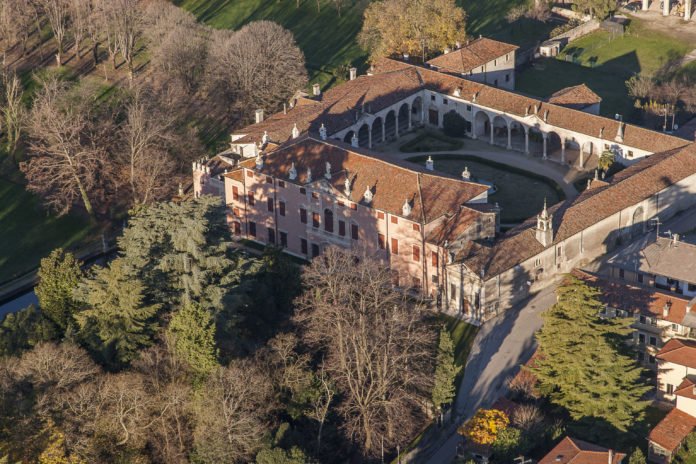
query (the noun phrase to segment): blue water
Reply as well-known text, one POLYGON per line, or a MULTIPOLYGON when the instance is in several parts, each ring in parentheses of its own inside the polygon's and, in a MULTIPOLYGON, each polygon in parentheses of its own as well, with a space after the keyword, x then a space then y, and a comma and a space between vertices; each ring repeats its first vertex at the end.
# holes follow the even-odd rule
POLYGON ((30 305, 38 306, 38 299, 36 295, 33 290, 30 291, 0 305, 0 321, 2 321, 7 314, 18 311, 25 308, 30 305))

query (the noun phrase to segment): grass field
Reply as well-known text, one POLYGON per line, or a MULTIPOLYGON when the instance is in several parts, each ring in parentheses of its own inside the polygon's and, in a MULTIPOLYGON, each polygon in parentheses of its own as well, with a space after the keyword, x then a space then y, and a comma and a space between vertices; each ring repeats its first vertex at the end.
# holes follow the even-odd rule
POLYGON ((462 148, 463 144, 462 140, 456 139, 437 132, 428 131, 417 136, 399 147, 400 152, 410 153, 430 151, 430 152, 456 150, 462 148))
POLYGON ((41 258, 46 257, 54 248, 74 246, 91 238, 96 238, 99 232, 97 227, 84 219, 69 215, 58 217, 43 210, 39 204, 37 197, 27 192, 22 185, 16 184, 0 179, 0 282, 4 281, 38 266, 41 258))
MULTIPOLYGON (((564 199, 563 191, 551 180, 535 174, 472 156, 448 155, 433 155, 435 170, 445 172, 459 177, 466 166, 469 169, 473 177, 493 183, 499 190, 488 197, 488 203, 492 204, 497 202, 501 207, 501 223, 519 223, 535 215, 541 210, 545 198, 550 206, 564 199)), ((408 159, 424 165, 426 157, 421 156, 408 159)))
MULTIPOLYGON (((289 29, 294 35, 296 41, 305 54, 312 82, 319 82, 325 89, 341 80, 330 72, 338 66, 349 64, 365 69, 367 54, 357 45, 356 38, 361 28, 364 9, 370 3, 366 0, 355 0, 342 10, 342 18, 339 18, 331 0, 319 0, 322 12, 317 12, 317 0, 300 0, 298 8, 295 0, 172 0, 174 4, 189 10, 202 21, 216 28, 227 29, 237 29, 249 22, 261 20, 274 21, 289 29)), ((467 32, 474 37, 482 34, 521 45, 534 42, 551 29, 552 25, 540 25, 527 20, 521 21, 511 28, 505 20, 506 13, 513 7, 528 1, 525 0, 457 0, 458 4, 468 13, 467 32)))
MULTIPOLYGON (((636 122, 639 115, 635 111, 633 98, 628 95, 625 83, 634 73, 653 74, 671 60, 679 59, 696 45, 644 28, 639 22, 634 20, 630 27, 630 32, 622 36, 612 39, 606 31, 598 31, 568 44, 557 59, 540 59, 535 66, 520 73, 516 79, 516 90, 542 97, 547 97, 554 92, 568 86, 584 83, 602 97, 601 114, 612 118, 616 113, 622 114, 626 120, 636 122)), ((696 67, 691 64, 683 69, 683 72, 696 72, 696 67)))
POLYGON ((455 385, 459 386, 464 372, 464 368, 474 339, 479 328, 467 323, 459 319, 439 313, 438 317, 444 324, 447 328, 454 343, 455 349, 455 363, 463 367, 455 379, 455 385))

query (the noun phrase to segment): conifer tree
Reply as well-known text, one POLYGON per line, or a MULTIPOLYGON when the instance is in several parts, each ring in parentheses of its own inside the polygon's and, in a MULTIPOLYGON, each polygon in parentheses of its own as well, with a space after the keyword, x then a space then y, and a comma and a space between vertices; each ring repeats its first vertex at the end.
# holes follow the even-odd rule
POLYGON ((646 458, 640 448, 637 447, 633 452, 630 457, 628 464, 647 464, 646 458))
POLYGON ((640 379, 641 369, 623 343, 630 332, 629 326, 631 319, 603 319, 598 316, 603 306, 596 298, 598 291, 573 276, 568 275, 556 291, 558 301, 543 314, 545 322, 537 337, 541 354, 531 371, 539 380, 539 391, 544 394, 554 403, 565 408, 573 419, 590 426, 588 434, 599 434, 609 428, 624 432, 632 425, 640 421, 648 404, 640 398, 651 388, 640 379))
POLYGON ((462 367, 455 364, 454 353, 454 345, 448 330, 443 326, 440 331, 438 352, 436 362, 436 366, 432 396, 432 403, 437 413, 443 405, 449 404, 456 394, 456 387, 454 383, 455 378, 462 367))
POLYGON ((143 304, 145 288, 139 280, 124 273, 124 259, 118 258, 111 262, 110 267, 96 268, 92 275, 79 285, 74 292, 75 298, 86 303, 88 307, 74 315, 80 329, 79 335, 83 337, 88 346, 102 356, 105 363, 111 367, 119 367, 135 358, 139 349, 152 344, 157 325, 155 321, 158 305, 154 304, 143 304))
POLYGON ((215 323, 209 312, 195 304, 186 304, 184 307, 172 314, 169 330, 175 337, 175 345, 178 355, 187 362, 200 379, 204 377, 218 366, 218 352, 215 342, 215 323))
POLYGON ((217 312, 239 305, 238 291, 232 292, 233 287, 245 287, 241 278, 254 261, 242 258, 241 253, 228 251, 230 232, 226 222, 226 210, 220 198, 212 196, 203 196, 193 201, 161 203, 141 210, 130 219, 130 223, 118 243, 124 259, 124 272, 130 276, 140 279, 154 301, 181 308, 186 303, 193 302, 217 312))
POLYGON ((76 259, 73 254, 60 248, 52 251, 48 257, 42 259, 38 272, 39 282, 35 289, 43 313, 64 331, 72 321, 72 314, 80 305, 72 298, 72 291, 84 276, 81 266, 81 262, 76 259))

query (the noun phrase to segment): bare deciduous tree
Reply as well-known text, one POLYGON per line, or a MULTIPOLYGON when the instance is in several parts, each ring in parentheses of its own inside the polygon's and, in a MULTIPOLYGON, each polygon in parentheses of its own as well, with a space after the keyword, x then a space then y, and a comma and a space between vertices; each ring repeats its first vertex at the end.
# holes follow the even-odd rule
POLYGON ((63 215, 80 200, 90 215, 94 214, 91 195, 99 186, 100 170, 105 156, 96 139, 97 128, 91 117, 93 112, 90 106, 90 99, 93 95, 93 90, 82 86, 72 89, 52 75, 42 81, 42 87, 37 93, 33 106, 28 118, 28 126, 30 137, 28 154, 30 159, 20 165, 28 181, 28 189, 40 195, 46 204, 63 215))
POLYGON ((0 112, 2 113, 7 139, 7 150, 11 155, 13 162, 15 154, 21 135, 21 129, 24 123, 25 115, 25 107, 22 101, 23 89, 21 82, 16 74, 7 70, 0 70, 0 112))
POLYGON ((44 12, 49 21, 50 26, 57 44, 57 50, 56 59, 58 66, 62 66, 62 58, 64 42, 68 27, 68 23, 71 5, 68 0, 44 0, 43 5, 44 12))
POLYGON ((422 306, 409 300, 407 296, 391 289, 392 275, 390 270, 383 267, 366 255, 330 248, 305 271, 304 282, 308 290, 297 301, 296 321, 303 330, 303 340, 324 354, 327 374, 343 394, 339 409, 345 419, 344 427, 346 435, 360 444, 368 456, 376 452, 376 444, 383 439, 385 446, 392 447, 406 439, 422 424, 427 410, 434 366, 435 331, 425 321, 425 311, 422 306))
POLYGON ((153 65, 163 72, 172 77, 179 80, 186 90, 190 93, 196 86, 205 69, 208 43, 201 27, 195 26, 175 26, 170 29, 169 33, 165 35, 159 43, 152 43, 150 52, 153 65))
POLYGON ((93 18, 92 0, 71 0, 70 5, 70 13, 71 23, 75 44, 74 43, 76 57, 81 59, 80 50, 82 42, 89 33, 90 22, 93 18))
POLYGON ((291 33, 275 23, 268 21, 260 21, 248 24, 238 31, 233 33, 218 31, 214 34, 209 56, 210 69, 213 85, 227 96, 230 102, 235 102, 249 115, 248 108, 260 107, 272 111, 276 110, 299 89, 307 85, 307 75, 304 63, 304 55, 297 46, 291 33))
POLYGON ((248 462, 259 448, 266 429, 268 402, 272 389, 268 379, 256 369, 254 365, 246 361, 236 361, 233 365, 219 369, 210 375, 196 409, 196 427, 194 433, 195 453, 206 462, 248 462))
POLYGON ((653 91, 654 85, 653 79, 651 77, 644 75, 635 75, 625 82, 628 90, 629 95, 639 99, 645 98, 653 91))

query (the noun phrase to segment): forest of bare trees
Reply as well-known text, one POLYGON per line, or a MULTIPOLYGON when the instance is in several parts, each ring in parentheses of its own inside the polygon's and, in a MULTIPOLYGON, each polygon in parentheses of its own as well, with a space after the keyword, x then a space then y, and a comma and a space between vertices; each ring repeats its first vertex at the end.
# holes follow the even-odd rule
POLYGON ((155 202, 175 195, 179 184, 190 182, 189 162, 222 145, 231 127, 248 123, 255 107, 276 112, 291 95, 308 84, 304 58, 291 33, 269 20, 251 23, 237 31, 218 31, 199 23, 193 15, 163 0, 3 0, 0 4, 0 47, 3 53, 0 84, 0 136, 4 136, 10 158, 23 172, 29 189, 39 195, 47 206, 62 214, 76 208, 98 218, 121 209, 155 202))

